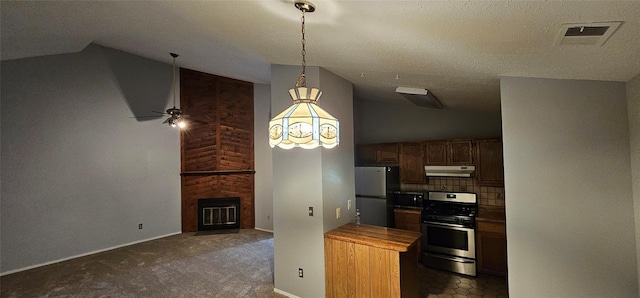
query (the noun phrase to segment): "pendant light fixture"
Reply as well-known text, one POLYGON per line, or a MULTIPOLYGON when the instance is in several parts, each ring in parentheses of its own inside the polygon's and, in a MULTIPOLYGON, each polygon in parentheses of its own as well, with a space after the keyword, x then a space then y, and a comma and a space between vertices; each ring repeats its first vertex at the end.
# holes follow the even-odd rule
POLYGON ((320 90, 316 88, 306 88, 306 81, 305 16, 305 12, 311 12, 315 11, 315 5, 307 1, 297 0, 294 6, 302 12, 302 72, 296 81, 295 88, 289 90, 289 94, 293 100, 293 105, 282 112, 269 121, 269 143, 272 148, 276 146, 286 149, 297 147, 305 149, 311 149, 321 146, 327 148, 332 148, 338 145, 339 141, 339 123, 337 119, 318 106, 317 102, 322 94, 320 90))

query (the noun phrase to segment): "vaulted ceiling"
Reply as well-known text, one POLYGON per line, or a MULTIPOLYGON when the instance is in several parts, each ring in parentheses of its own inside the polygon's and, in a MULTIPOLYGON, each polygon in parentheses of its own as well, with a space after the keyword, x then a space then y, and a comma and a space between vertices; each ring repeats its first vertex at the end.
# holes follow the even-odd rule
MULTIPOLYGON (((316 0, 317 11, 306 15, 307 64, 322 67, 354 83, 354 95, 360 99, 391 101, 406 104, 410 102, 394 92, 398 86, 427 88, 449 109, 498 110, 500 103, 499 76, 515 76, 614 81, 626 82, 640 72, 640 1, 352 1, 316 0), (622 21, 621 25, 603 45, 557 45, 556 40, 563 24, 601 22, 622 21)), ((91 42, 157 60, 170 63, 169 51, 179 53, 178 66, 257 83, 270 83, 270 64, 301 65, 301 12, 294 7, 292 0, 257 1, 20 1, 1 1, 1 56, 3 60, 80 51, 91 42)))

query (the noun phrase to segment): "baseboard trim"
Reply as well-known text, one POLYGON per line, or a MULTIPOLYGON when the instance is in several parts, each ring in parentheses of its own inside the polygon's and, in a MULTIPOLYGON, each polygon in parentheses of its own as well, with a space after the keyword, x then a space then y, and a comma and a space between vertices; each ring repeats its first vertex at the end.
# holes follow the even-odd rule
POLYGON ((89 252, 64 258, 56 260, 34 265, 29 266, 4 272, 0 273, 0 276, 2 276, 10 274, 28 270, 44 266, 61 262, 73 259, 90 255, 107 251, 119 248, 136 244, 153 240, 167 237, 179 234, 182 234, 182 232, 175 232, 159 236, 136 241, 123 244, 107 248, 89 252))
POLYGON ((265 232, 272 233, 273 235, 273 231, 271 230, 264 229, 256 227, 253 229, 265 232))
POLYGON ((291 298, 302 298, 297 296, 284 291, 280 290, 276 288, 274 288, 274 292, 279 294, 284 295, 291 298))

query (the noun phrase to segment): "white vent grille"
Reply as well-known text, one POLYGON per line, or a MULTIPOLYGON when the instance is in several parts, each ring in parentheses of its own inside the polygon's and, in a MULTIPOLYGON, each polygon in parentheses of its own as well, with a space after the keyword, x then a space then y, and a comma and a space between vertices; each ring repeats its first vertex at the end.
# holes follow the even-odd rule
POLYGON ((617 21, 611 22, 583 23, 571 23, 563 24, 556 39, 555 45, 590 45, 599 46, 603 45, 622 23, 622 22, 617 21))
POLYGON ((396 92, 409 100, 415 104, 422 107, 437 109, 442 109, 443 107, 442 103, 428 90, 423 88, 401 87, 397 87, 396 92))

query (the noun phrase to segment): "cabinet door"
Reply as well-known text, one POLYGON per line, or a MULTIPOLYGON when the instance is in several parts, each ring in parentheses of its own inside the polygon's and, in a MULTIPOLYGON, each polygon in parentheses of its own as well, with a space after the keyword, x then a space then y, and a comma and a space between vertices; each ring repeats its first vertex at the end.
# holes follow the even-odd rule
POLYGON ((380 144, 378 147, 377 154, 376 158, 377 162, 386 163, 397 163, 398 161, 398 144, 394 143, 390 144, 380 144))
POLYGON ((507 271, 506 238, 504 234, 499 233, 479 231, 477 239, 478 267, 478 272, 504 276, 505 276, 507 271))
POLYGON ((425 143, 424 156, 424 165, 446 165, 448 157, 447 154, 447 141, 430 141, 425 143))
POLYGON ((493 186, 502 186, 504 183, 503 160, 502 141, 499 139, 488 139, 484 140, 477 140, 477 160, 476 158, 478 184, 482 185, 493 186))
POLYGON ((473 144, 471 140, 461 140, 457 141, 452 141, 448 142, 449 148, 449 164, 454 165, 469 165, 473 164, 473 144))
POLYGON ((376 162, 377 156, 377 145, 365 144, 360 144, 356 146, 356 160, 357 164, 363 165, 368 164, 372 164, 376 162))
POLYGON ((420 232, 421 228, 420 229, 421 219, 421 211, 417 210, 409 210, 395 208, 394 213, 395 224, 397 229, 401 229, 415 231, 420 232))
POLYGON ((403 183, 411 183, 420 184, 425 182, 425 175, 423 163, 423 148, 422 143, 404 143, 400 145, 400 160, 399 164, 400 172, 400 181, 403 183))

